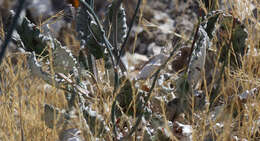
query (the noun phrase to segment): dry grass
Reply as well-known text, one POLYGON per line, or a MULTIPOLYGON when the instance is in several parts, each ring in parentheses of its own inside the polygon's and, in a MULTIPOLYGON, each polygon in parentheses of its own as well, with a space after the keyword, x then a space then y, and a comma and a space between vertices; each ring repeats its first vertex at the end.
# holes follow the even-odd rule
MULTIPOLYGON (((0 97, 0 141, 13 141, 25 139, 26 140, 40 141, 41 140, 59 140, 59 132, 63 129, 62 125, 52 129, 47 127, 42 119, 42 115, 44 114, 44 104, 50 104, 61 109, 67 109, 67 102, 63 91, 50 86, 43 81, 31 75, 26 62, 26 56, 22 55, 8 55, 0 67, 0 88, 1 92, 0 97)), ((219 141, 226 140, 236 140, 230 136, 231 133, 241 139, 254 140, 259 140, 260 129, 259 124, 255 122, 260 120, 260 97, 259 90, 256 98, 247 100, 245 104, 243 104, 243 110, 239 112, 237 117, 234 119, 231 114, 235 108, 241 108, 238 101, 237 96, 240 93, 253 88, 260 88, 260 56, 259 39, 260 27, 259 22, 255 24, 244 23, 249 33, 247 43, 252 48, 248 54, 242 58, 242 68, 234 70, 228 66, 225 70, 226 78, 221 81, 221 91, 219 95, 221 95, 225 98, 231 95, 235 95, 231 101, 224 100, 224 111, 215 123, 208 120, 210 115, 208 112, 198 113, 200 115, 200 119, 192 119, 193 132, 192 136, 194 141, 200 141, 206 138, 209 133, 215 133, 215 140, 219 141), (223 131, 219 132, 215 126, 217 121, 223 121, 223 131), (253 48, 257 49, 257 53, 253 52, 253 48)), ((96 90, 95 100, 93 103, 92 108, 105 118, 104 120, 109 126, 112 102, 115 97, 111 97, 113 85, 105 81, 98 84, 99 89, 96 90)), ((89 130, 84 124, 82 113, 78 112, 77 115, 66 128, 75 127, 82 130, 85 140, 94 140, 95 135, 90 135, 89 130)), ((110 131, 104 135, 105 140, 112 140, 112 127, 109 127, 110 131)), ((123 121, 134 121, 129 117, 124 115, 118 125, 122 127, 123 125, 123 121)), ((240 18, 239 9, 232 9, 232 12, 240 18)), ((257 19, 247 15, 245 19, 253 19, 253 21, 259 20, 259 14, 257 19)), ((156 88, 152 95, 157 95, 156 88)), ((177 138, 173 135, 170 137, 174 140, 177 138)), ((163 109, 161 113, 165 113, 164 107, 163 109)), ((258 9, 260 9, 259 4, 258 2, 258 9)), ((135 104, 134 100, 132 103, 135 104)))

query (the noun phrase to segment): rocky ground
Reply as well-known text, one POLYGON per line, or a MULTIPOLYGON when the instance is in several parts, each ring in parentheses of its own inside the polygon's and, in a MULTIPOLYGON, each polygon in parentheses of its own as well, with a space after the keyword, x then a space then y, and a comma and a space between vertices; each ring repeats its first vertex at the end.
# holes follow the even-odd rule
MULTIPOLYGON (((155 94, 147 105, 148 109, 152 111, 148 121, 143 120, 141 124, 145 129, 140 128, 140 133, 136 131, 136 135, 143 133, 144 140, 170 140, 171 133, 180 140, 184 141, 193 140, 192 135, 196 130, 198 137, 200 124, 205 124, 204 128, 209 128, 210 120, 215 120, 215 116, 222 112, 227 113, 229 112, 223 109, 231 107, 223 105, 224 102, 232 102, 234 95, 225 95, 221 100, 217 101, 213 110, 208 113, 211 117, 205 119, 203 123, 199 114, 205 114, 204 111, 194 115, 193 120, 198 120, 194 125, 190 125, 191 121, 185 119, 182 109, 178 106, 184 101, 179 101, 178 91, 177 87, 182 87, 180 82, 189 64, 193 43, 195 37, 199 19, 207 15, 207 9, 223 10, 229 14, 231 10, 235 13, 232 18, 240 20, 239 24, 253 25, 245 27, 247 30, 252 29, 250 32, 256 43, 254 44, 256 56, 256 59, 259 48, 256 47, 260 44, 259 37, 259 13, 259 3, 255 2, 249 3, 244 2, 247 8, 243 8, 242 3, 234 2, 235 7, 219 2, 218 6, 215 5, 210 7, 207 0, 203 0, 204 4, 194 0, 143 0, 141 7, 142 14, 138 14, 134 27, 129 39, 122 59, 129 71, 131 79, 137 79, 138 83, 134 81, 131 83, 127 81, 126 84, 131 86, 122 88, 126 94, 129 90, 133 83, 140 85, 142 92, 147 93, 151 84, 150 76, 154 76, 153 71, 161 66, 156 64, 163 64, 169 58, 170 52, 181 42, 181 46, 177 51, 176 55, 161 72, 158 80, 155 94), (166 124, 162 116, 165 113, 167 120, 167 125, 172 129, 165 129, 166 124), (248 24, 246 17, 253 17, 248 24), (166 111, 162 111, 163 103, 166 111), (143 82, 143 80, 148 80, 148 82, 143 82), (249 13, 249 16, 243 13, 249 13)), ((49 34, 59 40, 63 46, 66 46, 71 49, 74 57, 79 57, 80 42, 77 38, 77 34, 75 30, 75 17, 77 9, 73 7, 64 0, 32 0, 26 2, 26 8, 21 15, 24 15, 37 26, 43 34, 49 34)), ((211 48, 207 50, 207 55, 204 59, 205 71, 205 82, 200 78, 193 78, 201 80, 194 86, 195 92, 194 105, 200 108, 207 104, 206 99, 207 88, 215 89, 216 85, 214 79, 220 79, 221 67, 216 63, 217 54, 216 48, 211 48)), ((2 42, 9 23, 10 10, 15 8, 16 0, 0 0, 0 26, 3 31, 0 30, 0 45, 2 42)), ((255 93, 259 92, 259 86, 253 88, 245 91, 239 86, 235 91, 230 84, 225 89, 223 85, 223 91, 233 93, 238 93, 240 99, 239 104, 244 104, 242 101, 255 93)), ((124 5, 126 12, 127 24, 129 25, 134 12, 137 0, 125 0, 124 5)), ((95 0, 95 10, 100 19, 104 19, 106 7, 110 2, 107 0, 95 0)), ((79 137, 80 130, 76 128, 66 129, 61 131, 59 139, 63 141, 68 141, 68 138, 73 138, 71 134, 79 137)), ((214 123, 214 131, 217 133, 205 132, 205 141, 213 140, 218 133, 223 132, 223 126, 221 121, 220 124, 214 123)), ((215 32, 220 39, 211 41, 217 46, 224 42, 228 34, 220 29, 215 32)), ((48 124, 52 118, 47 115, 53 113, 54 109, 45 104, 45 114, 42 119, 46 122, 47 127, 53 126, 48 124)), ((93 112, 91 108, 86 110, 92 119, 92 114, 95 115, 95 121, 99 116, 103 118, 108 115, 102 113, 106 109, 101 109, 93 112)), ((7 55, 14 53, 21 52, 17 47, 17 43, 11 42, 7 55)), ((124 122, 120 125, 124 129, 118 129, 121 137, 128 132, 124 122)), ((61 120, 65 120, 67 114, 61 113, 61 120)), ((225 82, 228 78, 223 79, 223 84, 229 84, 225 82)), ((234 135, 228 139, 237 137, 234 130, 234 135)), ((135 121, 129 116, 127 120, 131 121, 135 121)), ((126 106, 120 104, 126 112, 126 106)), ((243 36, 239 36, 238 41, 242 40, 243 36)), ((202 71, 197 66, 195 71, 202 71)), ((105 85, 103 91, 109 90, 105 85)), ((253 69, 258 70, 257 65, 253 69)), ((106 82, 102 82, 102 86, 106 84, 106 82)), ((103 128, 107 128, 102 122, 103 128)), ((119 98, 128 99, 123 96, 119 98)), ((95 92, 90 94, 95 96, 95 92)), ((117 122, 121 123, 119 118, 117 122)), ((237 121, 233 124, 239 124, 237 121)), ((124 115, 121 120, 124 120, 124 115)), ((201 77, 200 75, 195 77, 201 77)))

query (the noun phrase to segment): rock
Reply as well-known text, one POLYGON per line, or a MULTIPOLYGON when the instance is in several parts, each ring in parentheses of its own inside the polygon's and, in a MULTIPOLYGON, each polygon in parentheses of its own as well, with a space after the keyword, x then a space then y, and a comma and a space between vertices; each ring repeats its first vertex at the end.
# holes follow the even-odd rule
POLYGON ((148 57, 144 56, 146 55, 137 54, 139 53, 131 54, 128 52, 126 52, 124 56, 122 58, 123 63, 124 63, 127 68, 127 70, 131 71, 135 69, 140 67, 143 64, 148 61, 149 61, 148 57))
POLYGON ((174 59, 172 63, 172 67, 175 72, 177 72, 181 70, 186 66, 188 65, 188 60, 191 49, 190 47, 183 47, 177 52, 177 56, 174 59))
POLYGON ((148 53, 147 51, 148 56, 152 56, 157 55, 161 53, 161 47, 156 45, 154 42, 150 44, 149 43, 148 49, 148 53))
POLYGON ((167 119, 173 122, 179 115, 182 111, 181 112, 180 108, 178 108, 180 101, 180 99, 176 98, 167 103, 166 108, 166 115, 167 119))
POLYGON ((144 66, 139 73, 139 76, 138 74, 137 79, 139 79, 143 80, 147 79, 153 75, 154 75, 154 74, 159 68, 159 67, 165 63, 168 57, 167 55, 163 54, 159 54, 155 56, 150 59, 144 66))
POLYGON ((60 141, 83 141, 83 140, 80 134, 81 134, 81 131, 79 129, 75 128, 72 128, 65 130, 60 133, 59 137, 60 141))

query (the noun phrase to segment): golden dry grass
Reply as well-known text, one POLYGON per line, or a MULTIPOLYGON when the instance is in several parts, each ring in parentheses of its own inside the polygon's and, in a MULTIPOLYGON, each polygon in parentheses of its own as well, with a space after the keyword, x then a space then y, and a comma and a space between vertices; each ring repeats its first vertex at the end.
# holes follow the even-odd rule
MULTIPOLYGON (((63 91, 50 86, 43 81, 31 75, 26 62, 26 56, 22 55, 18 55, 14 56, 10 55, 5 57, 4 61, 0 67, 0 88, 1 92, 0 99, 0 141, 12 141, 21 140, 23 135, 25 140, 40 141, 54 141, 58 140, 59 133, 62 129, 62 126, 51 129, 47 127, 42 119, 42 116, 44 112, 44 104, 50 104, 61 109, 67 109, 67 103, 63 91)), ((220 141, 226 140, 227 141, 235 139, 230 137, 231 130, 235 131, 235 135, 241 139, 254 140, 260 140, 259 135, 255 135, 260 133, 260 128, 255 121, 260 121, 260 94, 258 93, 256 98, 248 100, 243 106, 248 107, 238 114, 243 114, 247 116, 238 116, 234 120, 231 115, 233 108, 241 106, 235 96, 233 100, 229 103, 225 103, 225 110, 218 119, 224 121, 224 128, 222 133, 215 130, 216 123, 208 121, 210 113, 200 113, 201 119, 193 119, 193 141, 201 141, 211 132, 216 134, 215 140, 220 141)), ((253 25, 246 22, 245 24, 249 34, 247 44, 249 44, 251 48, 256 48, 257 52, 256 54, 252 51, 242 58, 242 68, 234 70, 230 68, 225 68, 226 80, 221 82, 221 90, 220 95, 226 97, 239 94, 244 91, 254 88, 260 88, 260 58, 259 37, 259 23, 253 25)), ((98 84, 100 89, 96 92, 96 100, 93 104, 93 109, 103 116, 106 123, 110 123, 110 111, 114 97, 108 95, 112 95, 112 87, 108 82, 105 82, 98 84)), ((88 133, 89 129, 84 126, 82 114, 79 112, 77 116, 68 127, 76 127, 82 129, 85 140, 94 140, 88 133)), ((112 127, 109 126, 110 130, 105 136, 105 140, 112 140, 112 127)), ((238 9, 232 9, 233 15, 239 15, 238 9)), ((123 116, 123 120, 125 121, 129 120, 127 116, 123 116)), ((247 16, 246 19, 256 19, 251 16, 247 16)), ((172 140, 176 140, 175 136, 171 136, 172 140)), ((162 113, 165 113, 164 109, 162 107, 162 113)), ((155 88, 154 95, 157 93, 155 88)), ((255 20, 259 20, 260 16, 255 20)), ((259 4, 257 9, 260 9, 259 4)))

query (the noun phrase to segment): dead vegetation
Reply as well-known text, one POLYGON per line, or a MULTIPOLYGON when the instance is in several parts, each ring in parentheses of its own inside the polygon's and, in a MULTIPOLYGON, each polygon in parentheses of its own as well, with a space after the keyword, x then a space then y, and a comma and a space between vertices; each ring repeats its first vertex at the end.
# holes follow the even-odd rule
MULTIPOLYGON (((72 9, 71 13, 61 8, 57 13, 40 18, 33 24, 34 15, 25 19, 18 25, 16 34, 20 34, 20 38, 14 37, 0 66, 0 140, 57 140, 66 141, 70 138, 77 138, 81 140, 138 140, 151 141, 160 140, 201 141, 260 140, 260 52, 260 40, 259 35, 260 31, 259 2, 253 0, 249 1, 239 0, 205 1, 153 0, 149 1, 143 0, 138 13, 123 56, 118 56, 127 34, 125 27, 130 25, 137 2, 123 2, 127 10, 125 16, 124 9, 118 8, 118 16, 110 15, 116 5, 111 6, 111 11, 104 8, 103 2, 97 1, 96 13, 99 17, 106 34, 103 37, 93 13, 88 11, 84 3, 77 9, 72 9), (121 60, 128 71, 124 71, 124 66, 118 65, 121 60), (115 25, 114 17, 117 17, 117 27, 115 25), (71 20, 64 22, 65 17, 71 20), (77 14, 74 10, 79 10, 77 14)), ((10 14, 7 9, 1 7, 0 32, 0 45, 4 40, 7 30, 10 14)), ((3 0, 4 5, 11 5, 12 1, 3 0)), ((112 1, 106 1, 107 5, 112 1)))

